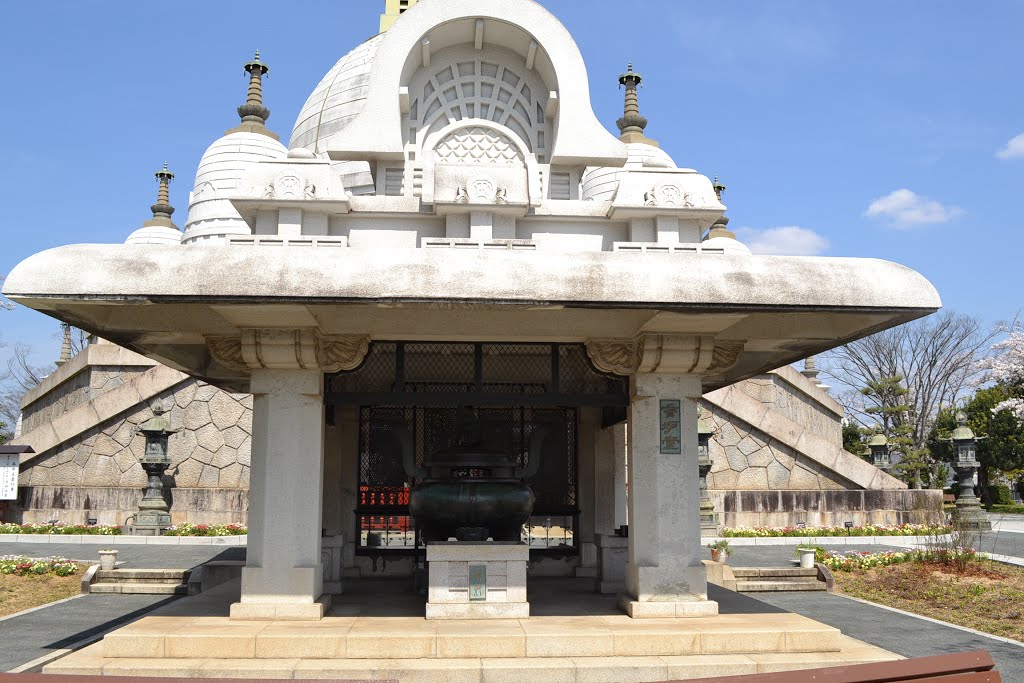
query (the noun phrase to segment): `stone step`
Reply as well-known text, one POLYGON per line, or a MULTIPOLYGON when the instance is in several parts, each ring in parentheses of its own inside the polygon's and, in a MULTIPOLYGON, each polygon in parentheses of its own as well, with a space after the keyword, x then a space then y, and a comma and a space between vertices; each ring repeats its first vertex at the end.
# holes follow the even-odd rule
POLYGON ((809 568, 789 568, 767 567, 733 567, 732 570, 736 579, 758 577, 807 577, 816 578, 819 570, 815 567, 809 568))
POLYGON ((172 569, 115 569, 113 570, 99 570, 96 574, 97 581, 108 583, 127 582, 170 582, 185 583, 190 573, 188 570, 172 569))
POLYGON ((737 580, 737 592, 775 592, 798 591, 827 591, 827 586, 825 582, 814 579, 799 579, 775 580, 737 580))
POLYGON ((675 656, 763 653, 827 653, 840 650, 840 631, 796 614, 770 614, 674 619, 631 620, 624 615, 601 617, 532 617, 528 619, 431 621, 418 617, 373 618, 327 617, 317 622, 278 622, 233 620, 226 617, 147 617, 106 635, 102 641, 104 658, 233 659, 244 653, 256 659, 379 659, 399 654, 409 658, 442 659, 473 657, 482 659, 509 658, 675 656))
POLYGON ((187 584, 150 582, 138 583, 120 583, 98 582, 89 585, 89 592, 99 594, 140 594, 163 595, 187 595, 187 584))
POLYGON ((204 654, 184 659, 162 659, 131 657, 115 659, 103 656, 103 643, 97 643, 47 665, 42 671, 47 674, 209 678, 216 677, 302 679, 323 678, 361 680, 398 680, 404 683, 447 683, 455 681, 490 683, 528 681, 609 683, 615 681, 649 682, 761 673, 896 660, 900 656, 843 636, 839 648, 830 653, 765 653, 668 656, 648 655, 595 657, 495 658, 463 657, 439 658, 319 658, 315 659, 249 658, 213 659, 204 654))

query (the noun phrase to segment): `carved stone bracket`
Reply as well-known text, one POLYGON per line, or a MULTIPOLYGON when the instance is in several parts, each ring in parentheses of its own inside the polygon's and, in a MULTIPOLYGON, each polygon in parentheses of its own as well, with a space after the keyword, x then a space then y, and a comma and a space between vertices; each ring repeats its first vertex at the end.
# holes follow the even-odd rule
POLYGON ((225 367, 236 370, 244 370, 249 368, 242 357, 241 348, 241 341, 240 337, 228 336, 211 336, 206 338, 207 346, 213 358, 219 363, 225 367))
POLYGON ((586 345, 589 357, 596 367, 605 372, 621 375, 658 372, 702 375, 723 372, 735 365, 744 347, 744 341, 717 341, 711 335, 680 335, 644 334, 632 340, 590 340, 586 345))
POLYGON ((363 361, 368 351, 369 337, 364 335, 318 335, 316 339, 315 353, 319 367, 327 373, 352 370, 359 366, 363 361))
POLYGON ((591 340, 586 342, 586 350, 595 367, 604 372, 620 375, 631 375, 637 371, 643 354, 644 346, 643 337, 636 340, 591 340))
POLYGON ((214 359, 224 366, 235 370, 258 369, 318 369, 329 373, 353 369, 362 362, 368 350, 369 337, 364 335, 323 335, 318 330, 306 328, 294 329, 263 328, 259 329, 242 329, 240 336, 207 336, 207 346, 214 359))

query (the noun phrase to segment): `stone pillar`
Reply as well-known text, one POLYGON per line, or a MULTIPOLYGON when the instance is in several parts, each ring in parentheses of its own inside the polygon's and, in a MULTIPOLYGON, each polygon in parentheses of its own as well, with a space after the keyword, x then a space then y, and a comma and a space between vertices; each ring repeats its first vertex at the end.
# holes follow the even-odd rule
POLYGON ((243 569, 241 601, 231 606, 231 618, 273 620, 320 620, 329 604, 329 597, 323 597, 323 571, 321 545, 325 430, 323 396, 324 374, 357 368, 368 351, 369 339, 366 335, 327 335, 315 328, 240 328, 238 336, 210 336, 205 339, 212 360, 223 367, 248 373, 254 402, 249 501, 249 527, 247 566, 243 569))
POLYGON ((680 617, 717 615, 717 603, 707 600, 706 571, 702 563, 697 458, 697 401, 702 393, 700 377, 688 374, 646 373, 635 374, 629 417, 629 545, 626 572, 626 593, 621 596, 622 606, 631 617, 680 617))
POLYGON ((575 576, 592 578, 597 576, 597 559, 594 537, 600 513, 599 509, 604 505, 599 496, 599 485, 598 460, 600 455, 597 451, 598 433, 600 429, 600 409, 586 407, 579 410, 578 439, 578 482, 577 497, 580 513, 577 531, 577 546, 579 551, 580 563, 575 572, 575 576))
POLYGON ((614 529, 628 524, 628 514, 627 493, 628 489, 627 452, 628 430, 626 422, 622 422, 610 428, 613 436, 614 490, 614 529))
POLYGON ((241 602, 231 606, 231 617, 236 619, 315 620, 321 619, 330 599, 321 599, 323 578, 320 547, 324 433, 323 376, 320 370, 261 369, 252 371, 250 390, 254 397, 247 562, 242 574, 241 602))

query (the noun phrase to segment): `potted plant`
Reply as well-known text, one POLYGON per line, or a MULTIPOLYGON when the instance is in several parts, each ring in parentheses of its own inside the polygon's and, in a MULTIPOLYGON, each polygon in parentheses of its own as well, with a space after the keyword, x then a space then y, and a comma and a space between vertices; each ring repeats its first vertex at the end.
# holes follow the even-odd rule
POLYGON ((99 549, 100 561, 100 566, 101 570, 112 570, 115 568, 117 559, 118 551, 115 549, 99 549))
POLYGON ((800 559, 800 568, 813 568, 815 565, 815 561, 817 548, 813 546, 801 545, 797 545, 796 552, 800 559))
POLYGON ((716 562, 726 563, 731 551, 728 541, 725 539, 721 539, 708 544, 707 546, 711 551, 711 559, 716 562))

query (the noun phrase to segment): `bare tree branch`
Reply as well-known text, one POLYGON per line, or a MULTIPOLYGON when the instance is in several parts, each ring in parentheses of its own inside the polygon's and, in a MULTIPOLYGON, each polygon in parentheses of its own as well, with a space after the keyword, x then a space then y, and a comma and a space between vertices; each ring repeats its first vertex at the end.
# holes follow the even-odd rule
POLYGON ((932 422, 940 407, 954 404, 983 371, 977 362, 997 333, 997 329, 985 333, 975 318, 950 311, 943 311, 935 315, 870 336, 834 350, 823 357, 821 364, 825 373, 843 386, 835 393, 851 418, 865 426, 876 420, 867 410, 873 407, 871 397, 860 394, 859 389, 892 377, 901 377, 909 392, 903 400, 910 406, 914 447, 925 449, 932 422))

